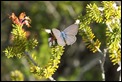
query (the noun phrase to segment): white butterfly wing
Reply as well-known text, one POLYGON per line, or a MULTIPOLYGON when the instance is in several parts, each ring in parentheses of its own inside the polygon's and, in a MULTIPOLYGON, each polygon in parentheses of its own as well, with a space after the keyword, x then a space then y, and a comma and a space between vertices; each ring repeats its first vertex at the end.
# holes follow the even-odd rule
POLYGON ((78 31, 78 24, 73 24, 69 26, 64 30, 65 34, 70 35, 76 35, 78 31))
POLYGON ((65 43, 63 37, 61 36, 61 32, 58 30, 54 28, 53 27, 52 31, 57 40, 57 43, 61 46, 65 46, 65 43))
POLYGON ((67 45, 72 45, 76 40, 76 36, 74 35, 68 35, 65 39, 67 45))

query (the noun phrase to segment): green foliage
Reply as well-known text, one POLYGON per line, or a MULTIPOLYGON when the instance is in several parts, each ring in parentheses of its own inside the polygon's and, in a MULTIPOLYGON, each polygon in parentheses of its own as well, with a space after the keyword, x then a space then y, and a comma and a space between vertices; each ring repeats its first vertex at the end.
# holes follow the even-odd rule
POLYGON ((39 47, 39 51, 38 52, 36 51, 33 52, 37 52, 35 54, 37 58, 37 60, 36 60, 40 66, 43 66, 47 64, 49 60, 52 55, 51 54, 51 49, 48 44, 48 35, 45 31, 41 31, 40 34, 40 38, 38 39, 41 39, 41 45, 39 47), (43 59, 41 62, 40 59, 43 59))
MULTIPOLYGON (((95 3, 93 4, 88 4, 86 8, 86 14, 83 16, 80 15, 78 19, 80 20, 80 24, 79 33, 82 37, 83 41, 86 42, 87 48, 89 48, 94 53, 100 50, 101 45, 101 41, 96 36, 93 32, 91 28, 92 27, 91 25, 93 22, 105 24, 107 28, 106 29, 106 47, 108 48, 109 56, 114 65, 121 61, 121 45, 120 47, 121 41, 121 22, 120 24, 121 18, 121 6, 116 7, 113 1, 102 1, 102 7, 98 7, 95 3)), ((30 72, 34 74, 39 78, 42 79, 42 78, 46 79, 50 77, 54 74, 58 67, 60 62, 61 56, 62 56, 64 51, 64 47, 60 46, 57 46, 49 48, 47 43, 47 37, 45 33, 41 31, 40 34, 41 37, 38 38, 40 38, 42 43, 39 48, 39 52, 35 51, 32 50, 37 46, 38 42, 35 38, 29 39, 27 39, 26 35, 26 31, 22 30, 22 27, 17 25, 11 25, 13 26, 12 35, 12 41, 11 45, 7 47, 4 51, 7 58, 10 58, 15 56, 19 58, 23 57, 25 54, 25 52, 31 52, 30 56, 30 60, 33 60, 36 64, 36 66, 33 62, 29 62, 30 64, 30 72)), ((71 17, 76 16, 75 12, 76 13, 80 13, 81 12, 81 3, 77 2, 74 4, 70 2, 60 2, 63 4, 61 4, 57 2, 38 2, 40 3, 33 3, 35 4, 30 6, 32 7, 27 7, 25 8, 29 8, 32 10, 30 14, 32 13, 33 18, 37 18, 35 19, 37 20, 33 21, 34 27, 40 31, 41 28, 40 25, 43 26, 51 28, 53 27, 57 27, 57 25, 61 25, 59 23, 63 21, 65 21, 65 23, 71 23, 71 21, 66 21, 71 17), (49 7, 53 8, 53 15, 51 10, 48 11, 47 9, 51 9, 49 7), (50 22, 55 19, 57 21, 50 22), (56 6, 56 8, 55 8, 52 6, 56 6), (35 6, 35 5, 39 5, 40 6, 35 6), (77 7, 78 4, 80 7, 77 7), (48 8, 47 6, 48 4, 48 8), (66 18, 65 16, 66 14, 66 18), (40 22, 41 20, 41 24, 40 22)), ((12 80, 16 81, 20 80, 24 80, 21 78, 23 77, 21 73, 19 72, 12 72, 11 74, 12 80), (17 77, 16 78, 16 73, 19 76, 17 77)), ((71 79, 73 77, 72 75, 71 79)), ((69 79, 64 79, 67 80, 69 79)))
POLYGON ((29 51, 35 48, 35 45, 36 47, 38 43, 36 39, 32 38, 34 39, 31 39, 27 42, 26 51, 29 51))
POLYGON ((61 57, 63 54, 64 51, 63 48, 64 50, 63 46, 56 46, 52 48, 51 49, 51 55, 53 56, 51 56, 49 61, 47 65, 46 63, 46 65, 42 67, 38 66, 32 66, 30 67, 30 71, 36 75, 40 77, 39 78, 43 79, 41 78, 45 79, 43 78, 48 78, 52 76, 58 67, 58 65, 60 62, 61 57))
MULTIPOLYGON (((51 56, 48 62, 49 63, 45 63, 47 64, 45 65, 41 63, 37 63, 40 62, 39 56, 41 57, 43 55, 40 55, 42 54, 38 55, 38 57, 34 54, 30 55, 32 54, 29 54, 27 53, 31 51, 32 53, 32 49, 34 49, 37 45, 38 44, 37 40, 33 38, 28 40, 27 36, 26 35, 26 30, 25 32, 22 28, 23 25, 19 25, 21 24, 21 21, 17 21, 15 18, 15 17, 12 16, 12 19, 15 24, 16 25, 11 25, 14 27, 11 33, 12 33, 12 39, 11 43, 12 42, 11 46, 7 48, 4 50, 5 54, 8 58, 16 56, 17 57, 21 58, 21 57, 26 55, 31 62, 29 60, 30 65, 34 65, 32 66, 30 66, 31 72, 37 75, 38 76, 40 77, 38 78, 50 78, 54 73, 58 67, 58 65, 60 62, 61 54, 62 56, 64 49, 63 51, 63 46, 56 46, 51 48, 51 50, 50 50, 48 45, 47 44, 48 43, 47 40, 48 42, 47 38, 45 38, 45 37, 45 33, 47 32, 41 32, 41 35, 43 35, 42 37, 46 39, 41 40, 43 41, 41 42, 45 43, 41 45, 43 46, 40 48, 41 53, 43 50, 48 51, 43 53, 43 54, 48 55, 50 52, 51 54, 51 56), (46 47, 45 45, 46 44, 46 47)), ((18 80, 18 77, 17 79, 15 75, 12 71, 12 80, 18 80)), ((18 74, 18 71, 17 72, 18 74)))
POLYGON ((114 1, 103 1, 102 3, 104 7, 104 10, 103 11, 105 19, 103 20, 107 23, 108 22, 110 22, 114 19, 120 19, 121 17, 121 6, 118 7, 118 9, 114 1))
POLYGON ((103 19, 102 14, 99 10, 97 5, 94 3, 93 5, 91 4, 87 5, 86 9, 88 17, 89 19, 90 17, 91 21, 96 21, 94 22, 100 23, 103 19))
POLYGON ((12 42, 11 46, 10 46, 4 50, 5 54, 8 58, 16 56, 16 57, 21 58, 23 55, 25 51, 32 51, 30 50, 37 46, 37 42, 38 43, 36 39, 33 39, 28 41, 26 36, 26 32, 23 30, 21 26, 18 26, 17 24, 15 25, 11 25, 14 27, 11 33, 12 33, 12 42))
POLYGON ((92 31, 89 25, 94 22, 99 23, 106 24, 107 28, 106 29, 106 43, 108 50, 110 58, 114 65, 120 62, 121 60, 121 52, 120 50, 121 46, 120 48, 121 41, 120 43, 121 39, 121 22, 120 24, 121 16, 121 6, 116 6, 115 2, 111 1, 103 1, 102 3, 102 7, 99 7, 95 4, 88 4, 86 8, 86 14, 85 16, 81 16, 79 17, 80 21, 81 21, 79 30, 80 34, 88 47, 86 48, 88 48, 95 53, 96 51, 100 51, 100 46, 101 42, 98 39, 94 40, 95 36, 92 32, 92 31))
POLYGON ((110 27, 106 29, 106 36, 108 37, 106 43, 108 47, 110 56, 111 59, 114 64, 114 65, 120 62, 121 60, 121 52, 120 47, 121 49, 120 45, 121 41, 120 43, 121 39, 121 30, 120 23, 115 22, 114 24, 113 22, 109 25, 107 26, 110 27))
POLYGON ((14 70, 16 71, 12 71, 10 76, 12 81, 24 81, 24 77, 22 73, 18 70, 14 70))
POLYGON ((108 28, 106 28, 106 36, 107 38, 106 43, 109 50, 108 51, 110 55, 110 58, 114 65, 119 63, 121 60, 121 54, 120 47, 121 49, 120 45, 121 41, 120 43, 121 39, 121 22, 120 24, 121 16, 121 6, 115 6, 117 5, 113 2, 103 2, 103 4, 105 7, 104 11, 105 15, 106 20, 105 18, 106 24, 108 28))
POLYGON ((88 23, 83 22, 85 23, 81 22, 79 30, 79 33, 82 37, 83 41, 85 41, 87 46, 88 46, 89 49, 95 53, 97 50, 98 52, 99 46, 100 48, 101 42, 97 39, 98 40, 94 40, 95 37, 94 34, 93 34, 91 29, 90 26, 86 25, 83 25, 88 23))

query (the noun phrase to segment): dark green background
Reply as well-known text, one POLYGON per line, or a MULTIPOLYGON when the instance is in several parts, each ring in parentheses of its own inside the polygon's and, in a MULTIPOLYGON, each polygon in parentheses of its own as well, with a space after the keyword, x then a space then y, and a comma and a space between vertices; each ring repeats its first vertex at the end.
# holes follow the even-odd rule
MULTIPOLYGON (((5 55, 2 51, 9 45, 10 33, 12 29, 11 23, 12 24, 11 20, 8 17, 8 13, 10 16, 12 12, 16 14, 18 17, 21 12, 25 12, 27 16, 31 17, 32 22, 31 24, 31 28, 26 28, 26 30, 28 30, 37 38, 39 43, 37 47, 34 52, 38 55, 40 55, 44 58, 40 58, 41 65, 42 63, 49 60, 49 56, 45 47, 45 45, 43 45, 43 41, 46 41, 47 39, 45 35, 43 35, 43 29, 47 28, 48 29, 57 28, 61 30, 74 23, 78 16, 82 14, 85 14, 86 10, 86 5, 90 3, 95 3, 99 6, 101 6, 101 2, 99 1, 2 1, 1 4, 1 77, 2 81, 10 80, 10 72, 16 69, 20 70, 24 75, 24 80, 37 80, 29 71, 29 66, 28 68, 27 62, 24 58, 20 59, 14 57, 14 58, 7 59, 5 55), (43 54, 46 53, 48 54, 43 54)), ((101 75, 101 71, 98 59, 99 59, 100 55, 98 52, 94 54, 87 49, 84 42, 83 43, 82 38, 78 33, 77 37, 77 41, 71 46, 67 46, 65 47, 65 51, 61 59, 61 64, 60 62, 59 67, 57 70, 53 75, 54 79, 62 81, 76 81, 74 80, 81 81, 100 81, 102 80, 101 75)), ((113 66, 108 57, 109 56, 107 56, 105 64, 106 80, 109 81, 113 81, 118 80, 118 72, 116 72, 117 66, 118 65, 113 66)), ((102 42, 101 49, 102 50, 105 46, 105 25, 93 23, 91 26, 94 33, 97 38, 102 42)), ((44 43, 47 44, 49 43, 44 43)))

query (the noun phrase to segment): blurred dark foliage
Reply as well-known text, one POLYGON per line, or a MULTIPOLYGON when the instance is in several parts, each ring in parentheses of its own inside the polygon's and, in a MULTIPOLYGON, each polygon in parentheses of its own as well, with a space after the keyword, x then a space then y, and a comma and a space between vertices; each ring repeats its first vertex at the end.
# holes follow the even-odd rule
MULTIPOLYGON (((1 1, 1 77, 2 81, 9 80, 11 80, 9 76, 10 72, 16 69, 22 71, 25 77, 24 79, 27 80, 36 80, 30 73, 25 71, 26 69, 27 71, 29 67, 25 67, 27 66, 22 64, 26 60, 15 58, 8 59, 2 51, 9 45, 10 41, 10 35, 12 28, 12 23, 10 19, 9 18, 9 14, 10 16, 12 12, 15 13, 18 17, 21 12, 25 12, 27 16, 31 17, 32 22, 31 24, 31 28, 26 28, 28 27, 24 26, 26 30, 30 31, 33 36, 37 38, 39 43, 36 49, 38 51, 40 46, 42 45, 42 39, 44 39, 40 36, 40 32, 44 31, 44 29, 48 29, 57 28, 61 30, 74 23, 78 16, 82 14, 84 15, 85 13, 86 5, 90 3, 95 3, 99 6, 101 5, 101 1, 35 1, 1 1)), ((98 81, 102 80, 101 75, 101 71, 99 63, 100 56, 99 52, 94 54, 87 49, 84 42, 83 43, 82 38, 78 33, 77 37, 77 41, 71 46, 67 46, 65 47, 65 51, 61 59, 61 64, 60 62, 59 67, 53 76, 56 80, 67 80, 76 81, 74 80, 83 81, 98 81)), ((114 66, 113 66, 108 57, 107 55, 105 66, 106 81, 114 81, 118 80, 119 76, 118 72, 116 70, 118 65, 114 66)), ((105 46, 105 25, 93 23, 91 26, 94 33, 96 37, 100 40, 102 44, 101 47, 101 51, 105 46)), ((44 61, 42 58, 40 62, 44 61)), ((42 52, 46 52, 48 51, 44 51, 42 52)))

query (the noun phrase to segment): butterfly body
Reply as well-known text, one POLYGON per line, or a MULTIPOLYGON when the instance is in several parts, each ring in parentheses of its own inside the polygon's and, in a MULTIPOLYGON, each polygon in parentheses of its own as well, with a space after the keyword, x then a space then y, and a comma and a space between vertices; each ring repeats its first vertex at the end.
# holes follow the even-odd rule
POLYGON ((67 35, 62 31, 60 37, 63 37, 64 41, 66 37, 67 39, 67 35))

